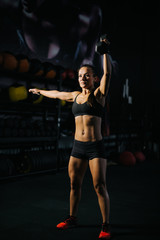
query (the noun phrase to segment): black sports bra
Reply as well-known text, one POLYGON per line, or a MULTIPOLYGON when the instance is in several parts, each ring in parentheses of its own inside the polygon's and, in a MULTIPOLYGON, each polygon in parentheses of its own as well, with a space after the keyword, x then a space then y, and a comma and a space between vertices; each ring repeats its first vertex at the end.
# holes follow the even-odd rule
POLYGON ((95 116, 102 117, 104 112, 104 107, 99 103, 97 101, 93 93, 90 94, 93 94, 93 102, 92 107, 87 101, 81 104, 78 104, 76 101, 77 97, 79 94, 76 97, 72 106, 72 111, 75 117, 78 116, 87 115, 91 115, 95 116))

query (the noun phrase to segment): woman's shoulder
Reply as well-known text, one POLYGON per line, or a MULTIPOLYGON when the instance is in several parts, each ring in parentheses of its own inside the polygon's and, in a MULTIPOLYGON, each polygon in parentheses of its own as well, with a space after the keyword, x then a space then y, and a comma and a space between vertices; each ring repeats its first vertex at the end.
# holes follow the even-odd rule
POLYGON ((72 91, 73 100, 82 92, 78 91, 74 91, 73 93, 72 91))

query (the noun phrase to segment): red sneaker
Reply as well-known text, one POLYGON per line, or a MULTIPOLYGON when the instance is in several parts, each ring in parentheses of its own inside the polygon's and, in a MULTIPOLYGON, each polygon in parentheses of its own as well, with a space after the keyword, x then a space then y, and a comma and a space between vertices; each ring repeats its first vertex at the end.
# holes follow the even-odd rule
POLYGON ((111 235, 110 226, 109 224, 102 224, 102 228, 100 234, 99 235, 99 239, 111 239, 111 235))
POLYGON ((70 216, 63 221, 64 222, 59 223, 56 227, 59 229, 65 229, 72 228, 77 226, 77 218, 73 216, 70 216))

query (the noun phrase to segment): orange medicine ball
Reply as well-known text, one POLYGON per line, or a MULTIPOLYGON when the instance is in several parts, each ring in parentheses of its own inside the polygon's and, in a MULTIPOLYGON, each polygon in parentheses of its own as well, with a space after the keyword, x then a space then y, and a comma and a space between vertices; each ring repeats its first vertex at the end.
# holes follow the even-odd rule
POLYGON ((24 55, 20 54, 19 53, 16 57, 18 61, 18 63, 17 72, 21 73, 25 73, 29 72, 30 65, 28 57, 24 55))
POLYGON ((3 52, 3 60, 2 67, 5 71, 6 70, 12 71, 17 69, 18 63, 17 59, 16 58, 12 53, 8 52, 3 52))
POLYGON ((48 62, 44 62, 43 64, 44 70, 44 77, 48 79, 54 79, 56 76, 57 75, 56 68, 52 63, 48 62))
POLYGON ((33 75, 33 76, 40 77, 44 74, 44 68, 42 62, 38 59, 30 59, 30 64, 29 73, 33 75))

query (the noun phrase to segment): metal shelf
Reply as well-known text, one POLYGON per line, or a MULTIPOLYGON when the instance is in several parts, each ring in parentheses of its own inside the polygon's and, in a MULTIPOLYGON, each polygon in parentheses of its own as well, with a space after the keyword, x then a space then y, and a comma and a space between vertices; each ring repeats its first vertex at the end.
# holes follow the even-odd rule
POLYGON ((22 137, 24 138, 20 137, 13 138, 15 137, 11 138, 0 138, 0 143, 5 143, 3 144, 10 143, 19 143, 23 144, 21 143, 34 142, 47 142, 45 141, 51 142, 56 140, 56 137, 22 137))

